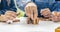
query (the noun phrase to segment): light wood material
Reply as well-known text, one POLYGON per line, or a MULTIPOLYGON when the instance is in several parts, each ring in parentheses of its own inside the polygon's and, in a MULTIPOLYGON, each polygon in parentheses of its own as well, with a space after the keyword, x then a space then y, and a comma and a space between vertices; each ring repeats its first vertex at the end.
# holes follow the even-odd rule
POLYGON ((55 32, 60 32, 60 27, 57 27, 55 30, 55 32))
POLYGON ((39 19, 38 18, 33 20, 33 24, 38 24, 39 23, 39 19))

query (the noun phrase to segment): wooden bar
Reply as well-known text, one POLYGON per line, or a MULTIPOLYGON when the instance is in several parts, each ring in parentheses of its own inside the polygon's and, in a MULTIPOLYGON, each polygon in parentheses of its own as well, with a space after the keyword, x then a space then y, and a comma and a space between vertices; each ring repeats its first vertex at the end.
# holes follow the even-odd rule
POLYGON ((60 27, 57 27, 55 30, 55 32, 60 32, 60 27))

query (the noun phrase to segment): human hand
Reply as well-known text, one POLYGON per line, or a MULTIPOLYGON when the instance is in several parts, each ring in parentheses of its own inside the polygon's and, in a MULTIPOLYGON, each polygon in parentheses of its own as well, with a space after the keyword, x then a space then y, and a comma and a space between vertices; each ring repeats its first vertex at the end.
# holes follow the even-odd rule
POLYGON ((10 11, 5 11, 7 12, 3 15, 2 16, 4 20, 5 21, 10 20, 14 20, 12 19, 16 18, 17 14, 16 12, 10 11))
POLYGON ((44 8, 46 9, 41 9, 40 14, 41 12, 41 16, 42 15, 45 17, 50 17, 51 13, 49 8, 44 8))
POLYGON ((52 15, 51 18, 52 16, 52 21, 55 21, 56 22, 60 20, 60 14, 59 16, 60 13, 55 11, 51 13, 53 14, 52 15))
POLYGON ((37 11, 37 7, 34 3, 30 3, 26 5, 25 10, 26 15, 33 20, 34 18, 38 16, 37 11))

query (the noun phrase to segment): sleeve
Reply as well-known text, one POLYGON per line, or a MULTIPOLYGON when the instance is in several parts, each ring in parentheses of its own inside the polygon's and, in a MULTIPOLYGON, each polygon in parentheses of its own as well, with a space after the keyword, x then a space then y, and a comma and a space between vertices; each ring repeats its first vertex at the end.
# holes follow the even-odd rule
POLYGON ((57 6, 56 10, 60 12, 60 0, 58 3, 57 1, 57 6))
POLYGON ((0 16, 2 13, 2 11, 0 11, 0 16))
POLYGON ((16 0, 17 7, 22 10, 24 11, 24 9, 28 2, 31 2, 31 0, 16 0))
POLYGON ((7 9, 6 2, 5 0, 2 0, 1 4, 0 7, 1 5, 0 10, 0 15, 5 13, 7 11, 6 7, 7 9))
POLYGON ((10 6, 9 10, 16 12, 17 9, 16 9, 15 5, 14 0, 11 0, 10 6))
POLYGON ((56 11, 60 12, 60 1, 57 1, 54 6, 54 11, 56 11))
POLYGON ((0 15, 5 14, 5 12, 8 10, 4 9, 2 10, 0 10, 0 15))
POLYGON ((5 2, 7 1, 4 2, 3 0, 2 4, 2 8, 3 7, 1 11, 0 9, 0 14, 5 14, 6 11, 9 10, 17 12, 15 11, 17 10, 14 3, 14 0, 11 0, 11 2, 9 7, 8 9, 5 2))

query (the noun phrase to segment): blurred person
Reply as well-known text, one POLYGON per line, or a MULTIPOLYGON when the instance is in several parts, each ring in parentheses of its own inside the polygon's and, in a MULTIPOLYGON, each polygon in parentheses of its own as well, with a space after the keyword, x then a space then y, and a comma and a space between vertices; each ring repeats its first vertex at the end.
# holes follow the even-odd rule
POLYGON ((0 21, 4 21, 13 20, 15 18, 16 18, 17 15, 16 10, 17 10, 14 3, 14 0, 0 0, 0 21))
MULTIPOLYGON (((17 1, 17 5, 21 10, 24 10, 24 7, 26 10, 25 12, 27 11, 30 11, 33 10, 33 7, 34 9, 37 8, 37 11, 38 11, 38 16, 35 16, 35 17, 50 17, 51 16, 51 12, 56 11, 60 12, 60 6, 59 6, 60 5, 60 1, 57 0, 57 1, 56 0, 20 0, 20 1, 16 0, 17 1), (31 4, 34 3, 35 5, 31 4), (32 7, 31 9, 29 7, 32 7), (26 8, 28 8, 27 10, 26 8), (28 4, 30 4, 28 5, 28 4), (35 5, 37 5, 35 6, 35 5), (36 7, 36 6, 38 6, 36 7), (27 7, 26 6, 27 6, 27 7), (35 8, 34 7, 35 7, 35 8)), ((29 13, 31 12, 29 12, 25 14, 28 14, 28 16, 31 16, 29 13)), ((57 17, 57 18, 55 17, 56 19, 59 18, 57 17)), ((58 21, 57 19, 56 21, 58 21)), ((60 17, 60 16, 59 16, 60 17)), ((33 18, 33 17, 32 17, 33 18)), ((60 20, 60 19, 59 20, 60 20)))

